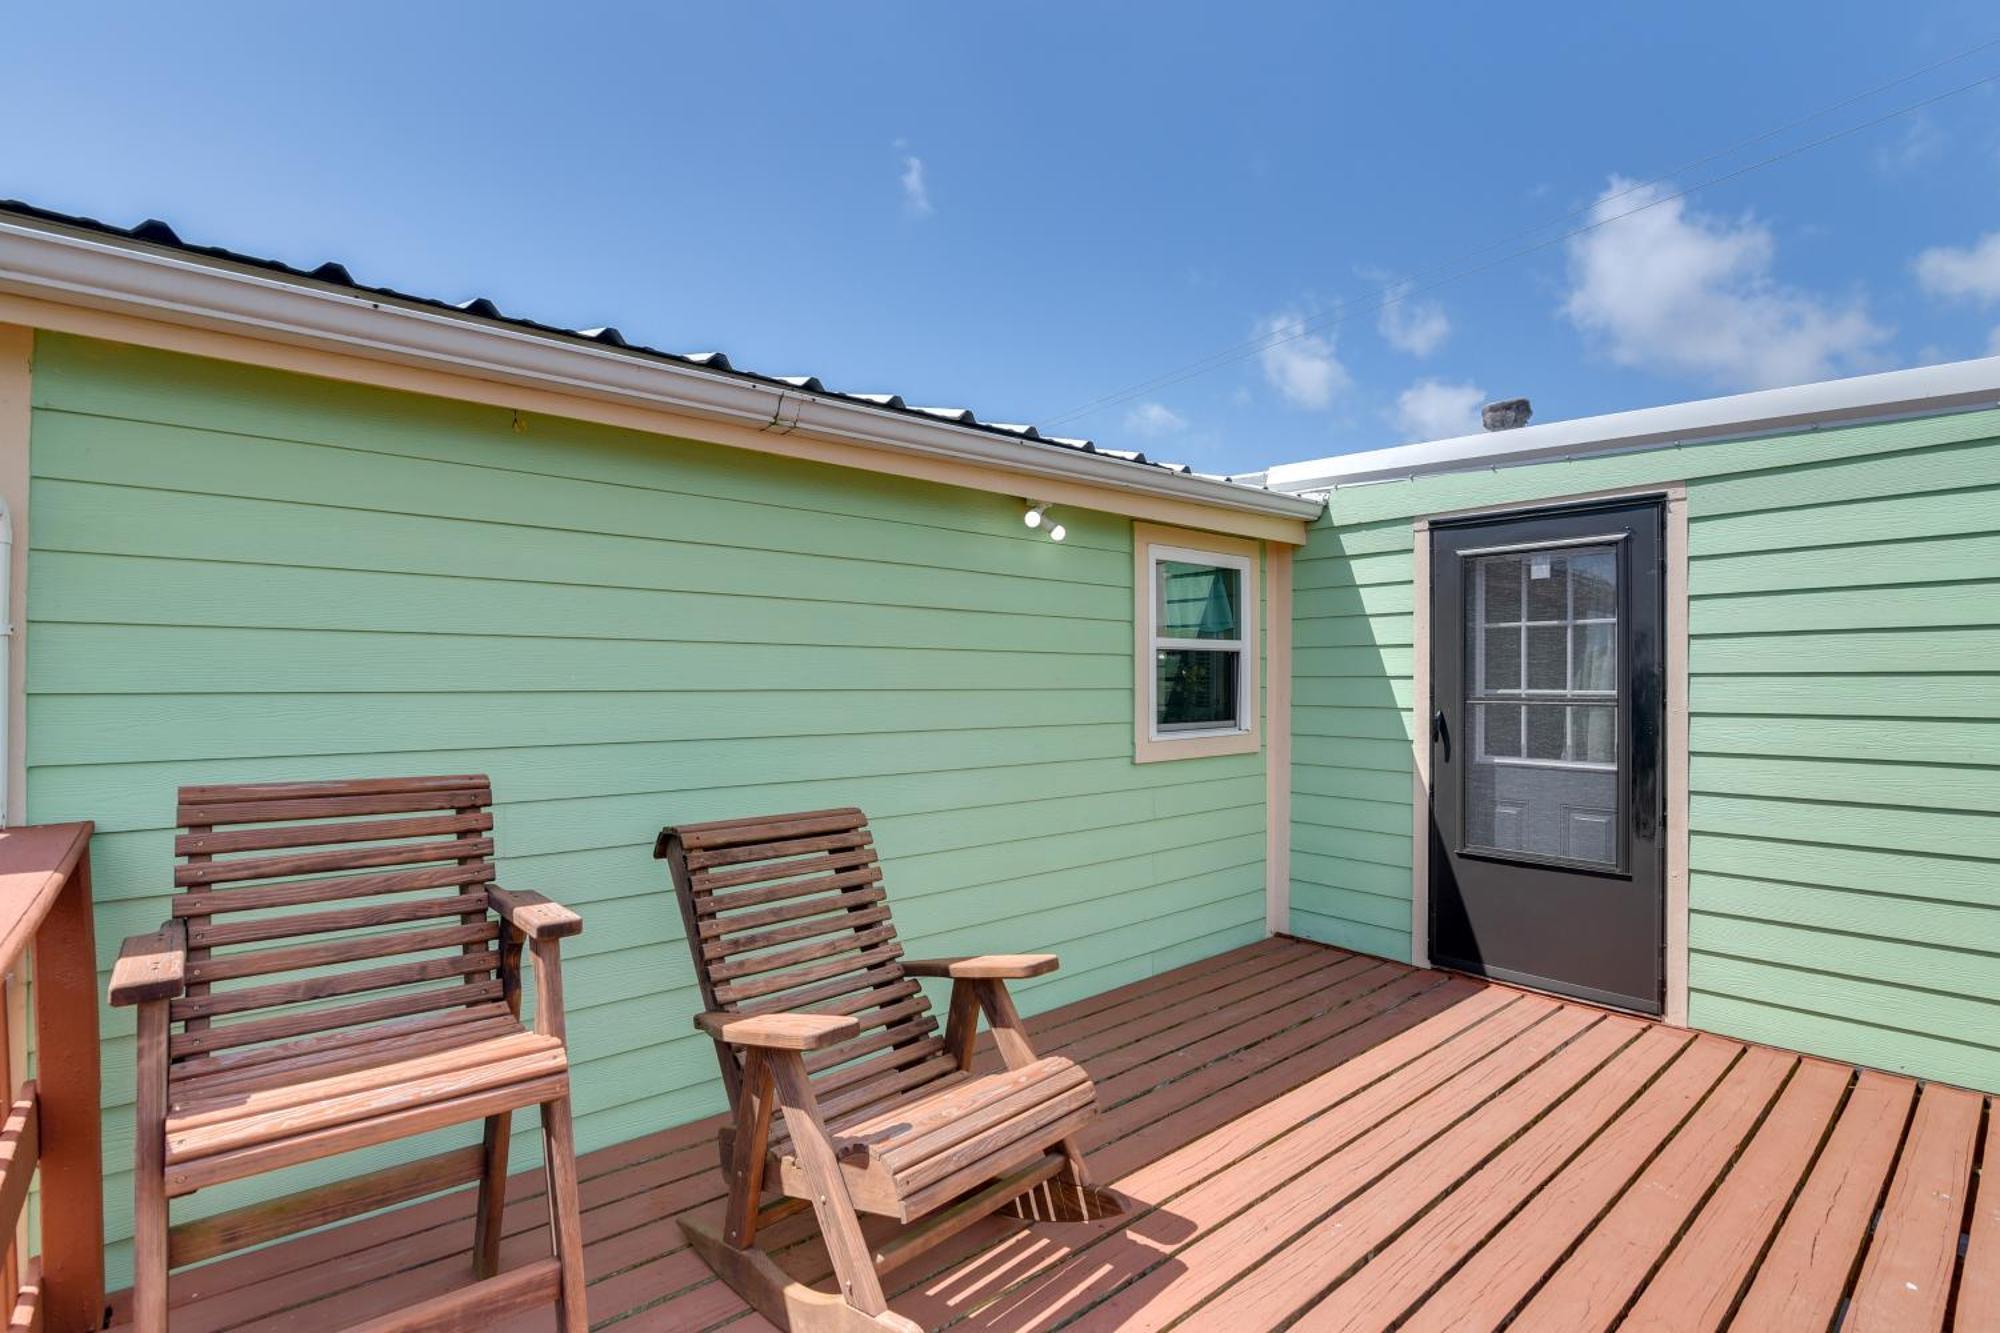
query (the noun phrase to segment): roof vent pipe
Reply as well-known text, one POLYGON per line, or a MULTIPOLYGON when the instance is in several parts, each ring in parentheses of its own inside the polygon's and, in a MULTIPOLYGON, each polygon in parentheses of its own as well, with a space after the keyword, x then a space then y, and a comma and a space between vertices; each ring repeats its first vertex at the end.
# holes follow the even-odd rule
POLYGON ((1481 410, 1482 423, 1485 431, 1500 431, 1516 429, 1527 425, 1532 415, 1531 403, 1526 397, 1488 403, 1481 410))

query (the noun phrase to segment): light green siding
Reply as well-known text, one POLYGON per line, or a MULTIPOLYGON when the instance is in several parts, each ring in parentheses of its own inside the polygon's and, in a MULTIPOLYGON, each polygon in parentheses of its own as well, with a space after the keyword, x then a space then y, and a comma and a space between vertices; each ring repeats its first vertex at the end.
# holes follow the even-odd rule
MULTIPOLYGON (((503 880, 576 905, 588 926, 566 949, 580 1143, 586 1150, 716 1110, 723 1104, 708 1041, 689 1027, 697 996, 663 868, 648 853, 662 823, 853 803, 873 816, 897 919, 914 953, 1054 949, 1064 970, 1019 990, 1032 1012, 1262 937, 1264 798, 1261 755, 1133 765, 1130 522, 1068 510, 1064 545, 1026 531, 1015 499, 568 422, 49 335, 36 343, 31 455, 28 802, 33 820, 94 819, 100 960, 107 968, 121 936, 158 924, 170 881, 173 792, 178 783, 469 771, 493 775, 503 880)), ((104 1012, 107 1209, 112 1240, 129 1235, 132 1020, 104 1012)), ((242 1201, 248 1188, 202 1194, 180 1217, 242 1201)))
POLYGON ((1297 563, 1292 926, 1308 938, 1409 957, 1412 518, 1417 515, 1676 481, 1686 482, 1690 517, 1690 1022, 1699 1027, 1987 1089, 2000 1089, 2000 439, 2000 413, 1984 412, 1339 489, 1297 563))

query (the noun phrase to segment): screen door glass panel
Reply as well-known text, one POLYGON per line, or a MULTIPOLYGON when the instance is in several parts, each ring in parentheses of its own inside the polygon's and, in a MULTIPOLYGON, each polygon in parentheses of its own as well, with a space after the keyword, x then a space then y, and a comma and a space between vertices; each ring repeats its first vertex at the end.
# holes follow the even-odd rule
POLYGON ((1624 843, 1618 832, 1621 782, 1617 547, 1608 543, 1468 556, 1465 565, 1465 712, 1471 745, 1465 770, 1463 838, 1466 849, 1618 868, 1624 843))

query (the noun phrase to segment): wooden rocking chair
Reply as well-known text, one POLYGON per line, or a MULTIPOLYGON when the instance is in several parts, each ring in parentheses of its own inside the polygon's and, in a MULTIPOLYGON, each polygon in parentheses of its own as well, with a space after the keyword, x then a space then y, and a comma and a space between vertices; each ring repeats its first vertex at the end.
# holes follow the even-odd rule
POLYGON ((1037 1058, 1004 982, 1055 971, 1054 955, 1008 955, 916 961, 902 959, 865 817, 855 808, 664 828, 655 851, 669 863, 706 1010, 695 1023, 714 1038, 734 1118, 720 1139, 729 1192, 722 1229, 695 1216, 681 1223, 690 1243, 725 1281, 767 1318, 798 1333, 834 1330, 920 1331, 888 1309, 879 1275, 1005 1207, 1019 1216, 1075 1221, 1118 1212, 1116 1197, 1091 1187, 1074 1135, 1095 1115, 1095 1089, 1083 1069, 1064 1057, 1037 1058), (799 1208, 805 1200, 814 1208, 841 1293, 835 1297, 794 1280, 754 1243, 761 1224, 799 1208), (986 1076, 972 1072, 976 1025, 983 1010, 1006 1069, 986 1076), (917 976, 953 979, 948 1025, 941 1040, 917 976), (858 1211, 913 1223, 872 1247, 861 1230, 858 1211), (761 1206, 766 1183, 787 1199, 761 1206))
POLYGON ((134 1324, 139 1333, 165 1333, 169 1269, 477 1180, 480 1184, 473 1247, 476 1282, 377 1322, 384 1328, 463 1327, 554 1300, 565 1333, 587 1329, 558 940, 582 929, 577 915, 535 894, 495 887, 489 781, 484 776, 456 776, 180 788, 172 918, 158 933, 128 939, 111 976, 110 1003, 138 1006, 134 1324), (484 1143, 169 1228, 168 1201, 213 1185, 473 1120, 484 1120, 484 1143), (497 1273, 512 1111, 540 1106, 554 1256, 497 1273), (522 939, 534 951, 537 994, 532 1032, 519 1022, 522 939))

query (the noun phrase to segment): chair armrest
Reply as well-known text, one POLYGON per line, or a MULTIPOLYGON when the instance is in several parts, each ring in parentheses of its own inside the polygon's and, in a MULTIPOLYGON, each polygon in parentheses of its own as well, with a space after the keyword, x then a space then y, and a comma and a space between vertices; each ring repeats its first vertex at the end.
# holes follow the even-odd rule
POLYGON ((171 999, 183 995, 186 954, 185 924, 176 920, 165 923, 158 932, 133 936, 125 940, 112 971, 108 994, 109 1003, 114 1006, 128 1006, 148 1001, 171 999))
POLYGON ((487 892, 489 904, 500 917, 532 939, 559 939, 579 934, 584 926, 578 914, 536 892, 511 890, 489 885, 487 892))
POLYGON ((695 1016, 695 1025, 717 1039, 734 1045, 761 1047, 774 1050, 807 1051, 821 1049, 858 1034, 860 1027, 858 1020, 851 1017, 806 1013, 773 1013, 747 1016, 706 1011, 695 1016))
POLYGON ((990 955, 902 961, 902 970, 908 975, 923 977, 946 977, 956 980, 1022 979, 1054 972, 1060 966, 1058 956, 1051 954, 1000 954, 990 955))

